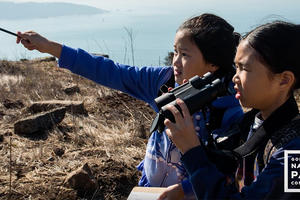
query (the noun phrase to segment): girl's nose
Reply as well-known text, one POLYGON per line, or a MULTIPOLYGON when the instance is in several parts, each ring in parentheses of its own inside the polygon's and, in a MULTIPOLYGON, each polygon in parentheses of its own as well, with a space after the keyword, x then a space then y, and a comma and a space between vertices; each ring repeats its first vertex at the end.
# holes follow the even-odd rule
POLYGON ((176 53, 173 57, 173 66, 178 66, 176 67, 180 66, 180 58, 178 57, 181 57, 177 54, 176 56, 176 53))
POLYGON ((237 83, 239 80, 237 73, 233 76, 232 81, 233 83, 237 83))

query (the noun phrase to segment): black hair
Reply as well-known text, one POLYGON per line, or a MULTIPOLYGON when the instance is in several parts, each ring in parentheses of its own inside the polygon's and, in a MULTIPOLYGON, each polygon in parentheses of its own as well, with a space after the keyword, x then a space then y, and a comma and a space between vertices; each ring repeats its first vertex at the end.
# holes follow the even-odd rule
POLYGON ((219 73, 225 73, 234 70, 233 65, 234 59, 236 52, 236 48, 240 40, 240 34, 234 32, 234 28, 224 19, 213 14, 206 13, 199 16, 191 18, 186 21, 178 28, 177 32, 181 30, 187 30, 190 34, 191 39, 198 47, 203 55, 206 62, 210 63, 219 67, 219 73))
POLYGON ((245 35, 243 39, 248 41, 249 45, 257 52, 262 60, 267 66, 270 71, 274 73, 281 73, 285 71, 290 71, 294 74, 296 81, 290 91, 300 88, 299 76, 300 74, 300 29, 299 25, 282 21, 276 21, 259 26, 245 35))

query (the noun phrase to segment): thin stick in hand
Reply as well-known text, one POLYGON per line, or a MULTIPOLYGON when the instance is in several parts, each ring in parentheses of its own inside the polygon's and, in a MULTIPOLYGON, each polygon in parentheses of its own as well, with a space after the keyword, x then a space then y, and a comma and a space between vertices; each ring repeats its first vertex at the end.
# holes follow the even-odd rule
POLYGON ((0 28, 0 31, 2 31, 15 36, 18 37, 18 35, 12 32, 2 28, 0 28))

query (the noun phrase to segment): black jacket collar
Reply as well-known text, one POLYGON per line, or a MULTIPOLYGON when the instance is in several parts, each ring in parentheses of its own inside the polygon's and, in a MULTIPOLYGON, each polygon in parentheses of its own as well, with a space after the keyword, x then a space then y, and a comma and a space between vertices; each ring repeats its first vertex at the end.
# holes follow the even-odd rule
MULTIPOLYGON (((243 157, 250 155, 255 152, 261 147, 265 145, 268 140, 282 127, 290 122, 293 118, 297 116, 299 112, 297 104, 293 96, 291 96, 286 102, 277 109, 264 121, 262 126, 253 134, 251 136, 247 141, 237 148, 232 151, 236 153, 240 156, 243 157)), ((245 139, 249 132, 250 126, 253 122, 255 115, 258 111, 254 109, 249 112, 245 114, 245 116, 241 125, 241 138, 245 139)))
POLYGON ((289 122, 295 117, 299 114, 298 106, 297 105, 296 101, 292 95, 286 102, 277 109, 264 121, 263 126, 268 135, 270 135, 276 131, 277 130, 278 130, 289 122))

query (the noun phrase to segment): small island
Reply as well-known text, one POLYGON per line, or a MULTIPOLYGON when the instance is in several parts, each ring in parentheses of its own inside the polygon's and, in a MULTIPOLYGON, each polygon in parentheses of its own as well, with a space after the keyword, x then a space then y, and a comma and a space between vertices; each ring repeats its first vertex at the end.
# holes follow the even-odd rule
POLYGON ((108 11, 94 7, 90 6, 70 3, 36 3, 32 2, 24 3, 4 2, 0 2, 0 9, 1 7, 0 18, 2 20, 11 20, 24 19, 45 18, 62 16, 79 15, 89 15, 100 14, 108 12, 108 11))

